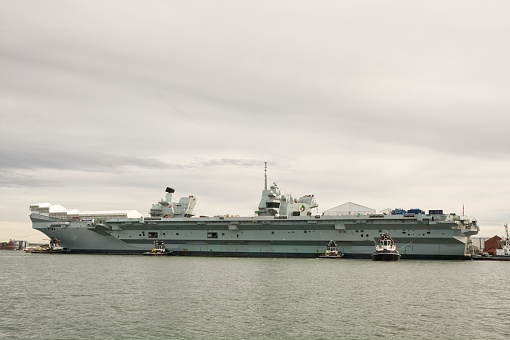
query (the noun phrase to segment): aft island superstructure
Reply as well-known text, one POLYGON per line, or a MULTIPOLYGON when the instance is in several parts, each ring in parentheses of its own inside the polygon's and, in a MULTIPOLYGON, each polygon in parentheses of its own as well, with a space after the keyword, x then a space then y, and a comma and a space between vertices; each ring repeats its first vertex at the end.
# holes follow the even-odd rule
POLYGON ((318 257, 324 253, 329 242, 333 240, 345 258, 370 258, 376 241, 384 233, 391 234, 397 248, 403 259, 409 258, 426 259, 469 259, 467 248, 470 236, 477 234, 479 229, 475 218, 444 213, 440 210, 431 210, 427 213, 419 209, 405 211, 397 209, 383 213, 351 203, 346 204, 320 214, 314 214, 311 210, 318 207, 314 194, 296 198, 282 194, 276 183, 267 188, 267 174, 260 204, 254 216, 246 217, 232 216, 194 217, 193 211, 196 203, 195 196, 182 197, 178 200, 173 197, 175 190, 167 187, 165 196, 152 206, 149 217, 144 217, 135 211, 111 211, 81 212, 47 204, 30 205, 32 227, 57 240, 72 253, 103 253, 132 254, 150 251, 154 246, 154 241, 162 241, 168 250, 177 255, 278 257, 318 257))

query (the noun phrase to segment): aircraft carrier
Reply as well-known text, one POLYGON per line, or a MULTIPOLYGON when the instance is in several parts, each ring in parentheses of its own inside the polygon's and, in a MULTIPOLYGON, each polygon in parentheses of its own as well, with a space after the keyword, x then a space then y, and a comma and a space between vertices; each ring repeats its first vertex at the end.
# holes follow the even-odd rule
POLYGON ((253 216, 247 217, 225 215, 209 217, 194 217, 193 211, 196 203, 195 196, 174 198, 175 189, 167 188, 165 196, 150 208, 150 216, 144 217, 136 211, 96 211, 82 212, 47 203, 30 205, 32 226, 59 243, 69 253, 135 254, 150 251, 154 246, 154 241, 163 241, 167 248, 176 255, 235 256, 262 257, 319 257, 326 249, 328 242, 334 240, 345 258, 370 258, 375 248, 375 242, 383 233, 390 234, 402 259, 470 259, 467 248, 470 236, 478 234, 479 228, 475 218, 445 212, 441 210, 397 209, 381 212, 352 203, 348 203, 326 211, 322 214, 313 214, 311 210, 318 207, 314 194, 296 198, 282 193, 276 182, 268 187, 266 171, 264 188, 258 209, 253 216))

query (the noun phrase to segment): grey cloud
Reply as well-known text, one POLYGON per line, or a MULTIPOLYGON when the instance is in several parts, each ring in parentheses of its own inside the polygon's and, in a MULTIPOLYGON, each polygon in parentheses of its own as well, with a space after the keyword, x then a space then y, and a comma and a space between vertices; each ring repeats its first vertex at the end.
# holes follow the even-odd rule
POLYGON ((0 170, 0 187, 8 188, 29 187, 57 187, 61 185, 58 180, 43 178, 29 172, 16 170, 17 169, 4 169, 6 168, 0 170))
POLYGON ((191 167, 197 167, 220 166, 226 166, 233 165, 231 166, 252 167, 261 167, 262 163, 262 162, 258 160, 238 159, 223 158, 223 159, 206 160, 206 161, 196 163, 191 167))
MULTIPOLYGON (((488 152, 508 155, 509 150, 504 147, 510 140, 504 129, 510 123, 505 111, 510 105, 504 93, 509 91, 508 67, 494 69, 492 65, 507 59, 509 49, 501 46, 501 18, 491 7, 484 11, 496 20, 471 23, 461 20, 471 18, 469 5, 461 10, 459 24, 454 26, 434 11, 434 4, 404 5, 409 16, 396 15, 393 20, 372 22, 374 14, 357 5, 336 5, 329 3, 303 16, 304 22, 314 23, 313 29, 291 20, 284 26, 277 13, 255 4, 231 7, 242 16, 231 16, 223 21, 206 12, 195 12, 184 6, 169 14, 174 19, 165 23, 163 11, 155 16, 153 26, 166 29, 156 33, 140 24, 132 42, 124 35, 117 36, 120 27, 130 18, 129 13, 121 11, 117 27, 105 31, 103 37, 98 27, 81 27, 69 20, 58 21, 65 28, 70 27, 76 35, 70 40, 65 33, 55 31, 50 20, 35 18, 32 25, 46 27, 42 32, 19 28, 14 20, 8 20, 8 27, 22 32, 40 53, 36 53, 18 41, 4 41, 3 58, 24 62, 23 66, 44 69, 41 74, 13 72, 8 79, 26 77, 24 82, 17 85, 20 92, 33 86, 57 101, 59 93, 82 107, 85 102, 107 107, 112 113, 126 108, 109 102, 122 101, 129 93, 141 97, 140 102, 163 101, 168 110, 152 110, 149 117, 161 117, 170 112, 189 125, 227 125, 248 131, 253 127, 277 130, 283 137, 291 131, 304 130, 316 137, 324 130, 359 140, 387 141, 396 144, 410 144, 450 153, 468 152, 483 156, 488 152), (208 30, 204 25, 197 25, 191 30, 179 30, 180 26, 190 28, 207 20, 213 23, 208 30), (348 12, 366 14, 353 21, 348 12), (135 43, 144 43, 145 53, 134 48, 135 43), (180 10, 189 15, 188 21, 176 15, 180 10), (271 25, 275 30, 265 26, 257 27, 262 23, 271 25), (487 63, 487 55, 491 55, 492 63, 487 63), (189 103, 201 103, 198 109, 189 103), (249 14, 252 10, 265 16, 249 14), (121 39, 112 42, 113 36, 121 39), (231 31, 236 26, 240 32, 231 31), (78 77, 63 77, 70 74, 78 77)), ((115 129, 115 119, 104 121, 106 134, 97 138, 108 139, 115 129)), ((94 18, 91 10, 78 6, 66 9, 73 15, 79 8, 94 18)), ((139 119, 131 124, 140 124, 140 131, 153 127, 139 119)), ((133 110, 124 112, 128 119, 140 113, 133 110)), ((308 9, 306 4, 300 4, 293 11, 308 9)), ((203 138, 213 140, 211 130, 203 138)), ((121 123, 120 132, 130 123, 121 123)), ((142 14, 150 14, 150 5, 142 14)))
POLYGON ((214 159, 203 159, 166 161, 153 157, 141 157, 114 155, 99 153, 72 152, 60 150, 45 150, 36 148, 31 150, 7 150, 0 147, 0 187, 53 186, 60 186, 60 179, 53 179, 47 174, 41 175, 41 170, 72 171, 94 173, 109 173, 118 174, 129 171, 129 168, 147 169, 151 170, 194 169, 217 167, 258 167, 262 168, 263 162, 258 160, 226 158, 214 159))
POLYGON ((70 170, 76 170, 94 172, 104 172, 117 171, 126 166, 151 167, 162 168, 168 165, 156 159, 103 154, 102 152, 92 153, 77 151, 69 151, 54 149, 46 149, 35 147, 29 150, 10 149, 0 148, 0 155, 1 162, 0 167, 6 169, 22 169, 35 170, 39 168, 47 169, 70 170))
POLYGON ((30 150, 8 149, 0 148, 0 168, 5 169, 20 169, 35 170, 40 169, 75 170, 91 172, 114 172, 120 170, 125 167, 131 166, 143 168, 172 169, 201 168, 215 166, 234 166, 247 167, 260 166, 264 163, 258 160, 226 158, 216 159, 196 159, 192 161, 166 161, 153 157, 140 157, 104 154, 100 152, 94 153, 89 153, 77 151, 47 150, 36 148, 30 150))

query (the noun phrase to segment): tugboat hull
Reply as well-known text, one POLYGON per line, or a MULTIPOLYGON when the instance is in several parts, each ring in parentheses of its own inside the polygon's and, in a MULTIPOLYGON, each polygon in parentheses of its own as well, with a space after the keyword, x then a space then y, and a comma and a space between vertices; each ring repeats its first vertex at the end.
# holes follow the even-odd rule
POLYGON ((343 254, 340 254, 336 255, 322 255, 318 257, 320 258, 335 259, 339 259, 343 258, 343 254))
POLYGON ((175 255, 173 251, 167 251, 165 252, 145 252, 141 255, 154 256, 170 256, 175 255))
POLYGON ((483 256, 477 255, 473 255, 471 256, 472 260, 479 260, 506 261, 510 261, 510 255, 493 255, 483 256))
POLYGON ((68 249, 56 249, 50 250, 52 249, 49 249, 45 250, 34 250, 30 251, 30 253, 43 254, 66 254, 70 252, 70 250, 68 249))
POLYGON ((372 254, 372 260, 377 261, 399 261, 401 256, 399 253, 387 252, 376 252, 372 254))

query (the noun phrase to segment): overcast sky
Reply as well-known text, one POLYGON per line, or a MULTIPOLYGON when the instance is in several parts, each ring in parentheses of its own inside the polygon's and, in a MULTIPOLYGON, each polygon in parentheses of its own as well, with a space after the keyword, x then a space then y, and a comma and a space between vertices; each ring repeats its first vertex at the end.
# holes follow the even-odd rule
POLYGON ((168 186, 176 188, 176 195, 196 195, 198 202, 195 212, 199 215, 233 214, 254 215, 264 183, 264 162, 268 161, 268 177, 293 196, 316 194, 320 212, 349 201, 380 210, 387 208, 441 209, 462 214, 477 217, 483 236, 503 235, 503 223, 510 223, 510 21, 510 1, 404 1, 155 1, 50 1, 0 0, 0 242, 13 238, 39 242, 47 236, 30 228, 29 204, 48 202, 82 210, 135 209, 145 215, 168 186))

